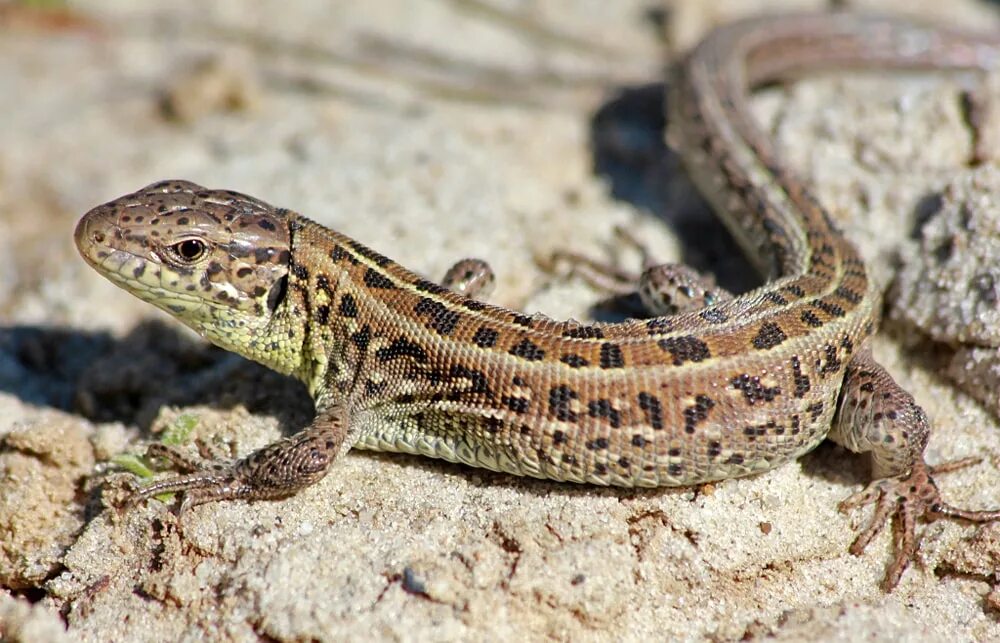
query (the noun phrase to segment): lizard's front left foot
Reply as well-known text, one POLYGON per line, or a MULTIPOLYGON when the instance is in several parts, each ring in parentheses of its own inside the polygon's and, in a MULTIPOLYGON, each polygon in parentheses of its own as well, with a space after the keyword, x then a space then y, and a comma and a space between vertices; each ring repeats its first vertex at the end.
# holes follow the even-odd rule
POLYGON ((204 503, 225 500, 257 500, 287 497, 319 481, 327 472, 333 461, 344 451, 347 429, 346 415, 341 406, 335 405, 319 412, 311 425, 300 432, 264 447, 235 462, 197 461, 172 448, 155 445, 150 448, 149 455, 165 458, 177 469, 185 473, 154 482, 135 489, 120 509, 124 512, 145 500, 162 494, 184 492, 184 497, 179 511, 182 515, 188 508, 204 503))
POLYGON ((908 474, 873 481, 863 490, 849 497, 840 503, 839 508, 842 512, 865 505, 875 504, 875 511, 867 527, 860 532, 850 548, 851 554, 860 555, 871 541, 883 528, 890 517, 894 517, 894 557, 887 571, 884 581, 884 589, 889 592, 897 585, 903 573, 916 553, 915 523, 918 518, 928 522, 943 518, 948 518, 980 523, 988 522, 1000 519, 1000 510, 970 511, 954 507, 943 500, 933 479, 933 474, 943 473, 966 467, 979 462, 979 458, 968 458, 931 467, 921 462, 917 463, 908 474))

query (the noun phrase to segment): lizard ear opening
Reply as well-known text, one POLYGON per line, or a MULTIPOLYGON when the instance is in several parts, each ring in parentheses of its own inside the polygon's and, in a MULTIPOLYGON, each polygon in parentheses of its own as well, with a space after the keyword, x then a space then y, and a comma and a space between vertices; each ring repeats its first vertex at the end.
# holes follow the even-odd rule
POLYGON ((268 310, 273 314, 285 299, 287 292, 288 276, 286 273, 273 285, 268 295, 267 302, 268 310))

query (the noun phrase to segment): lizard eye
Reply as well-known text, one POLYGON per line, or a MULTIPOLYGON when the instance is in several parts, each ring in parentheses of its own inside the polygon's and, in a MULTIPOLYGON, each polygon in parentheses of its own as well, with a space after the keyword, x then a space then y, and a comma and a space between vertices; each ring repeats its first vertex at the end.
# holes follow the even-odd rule
POLYGON ((192 263, 196 262, 204 256, 207 250, 207 245, 204 241, 197 239, 187 239, 171 246, 178 258, 185 262, 192 263))

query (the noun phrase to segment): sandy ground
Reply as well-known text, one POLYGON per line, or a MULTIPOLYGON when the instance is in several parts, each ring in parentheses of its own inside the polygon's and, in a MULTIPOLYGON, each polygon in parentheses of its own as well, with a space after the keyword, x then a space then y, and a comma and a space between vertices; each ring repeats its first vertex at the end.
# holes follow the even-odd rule
MULTIPOLYGON (((46 13, 0 4, 0 96, 4 97, 0 156, 0 637, 12 640, 358 640, 669 639, 998 640, 1000 528, 937 523, 923 529, 921 556, 891 596, 878 588, 892 545, 886 533, 858 558, 846 550, 868 512, 841 515, 835 504, 866 481, 866 462, 830 445, 765 475, 698 488, 634 492, 530 481, 414 457, 351 452, 324 481, 286 501, 205 505, 178 519, 168 506, 154 501, 113 523, 101 496, 120 487, 122 474, 108 459, 193 416, 197 437, 243 454, 307 423, 312 407, 300 385, 211 347, 85 267, 71 244, 74 223, 88 208, 161 178, 180 178, 245 191, 344 231, 414 269, 437 278, 460 256, 485 257, 498 273, 497 303, 556 316, 589 317, 600 295, 579 282, 544 274, 534 260, 566 245, 599 256, 615 255, 614 225, 629 225, 663 257, 716 271, 725 285, 746 289, 748 268, 662 145, 661 79, 665 61, 712 25, 769 7, 819 8, 824 2, 556 2, 528 4, 462 0, 296 3, 107 2, 46 13)), ((900 268, 900 248, 914 248, 927 198, 989 200, 997 171, 993 158, 972 169, 972 139, 955 78, 843 74, 813 78, 762 93, 753 103, 791 165, 812 184, 888 286, 900 268)), ((874 352, 927 410, 937 428, 927 453, 932 462, 979 454, 985 463, 940 479, 946 498, 965 507, 1000 506, 1000 434, 995 416, 940 375, 942 346, 924 338, 901 315, 876 337, 874 352)), ((956 2, 849 3, 988 29, 1000 26, 996 5, 956 2)))

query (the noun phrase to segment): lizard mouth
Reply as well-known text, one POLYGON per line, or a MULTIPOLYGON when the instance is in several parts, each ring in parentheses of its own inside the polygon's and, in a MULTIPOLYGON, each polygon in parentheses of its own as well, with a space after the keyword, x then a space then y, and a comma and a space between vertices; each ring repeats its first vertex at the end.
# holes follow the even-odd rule
POLYGON ((121 230, 117 225, 117 221, 108 208, 101 206, 88 211, 79 221, 74 232, 74 241, 81 256, 93 267, 103 273, 108 270, 107 266, 109 262, 115 265, 122 265, 134 255, 120 248, 116 242, 121 240, 121 230))
POLYGON ((98 272, 115 284, 141 298, 177 312, 179 307, 191 308, 203 305, 203 301, 186 293, 172 292, 162 286, 162 274, 158 269, 154 276, 149 269, 154 262, 125 248, 126 240, 118 223, 116 210, 102 206, 87 212, 78 223, 74 232, 74 241, 82 258, 98 272))

